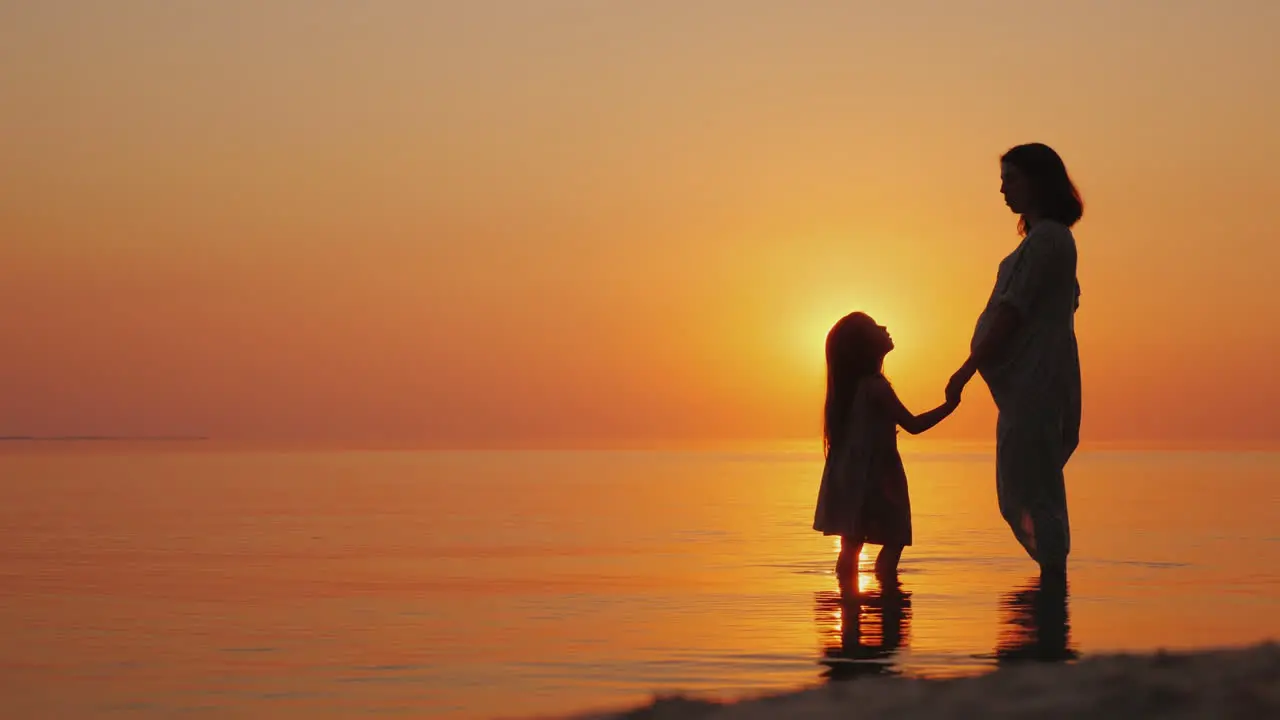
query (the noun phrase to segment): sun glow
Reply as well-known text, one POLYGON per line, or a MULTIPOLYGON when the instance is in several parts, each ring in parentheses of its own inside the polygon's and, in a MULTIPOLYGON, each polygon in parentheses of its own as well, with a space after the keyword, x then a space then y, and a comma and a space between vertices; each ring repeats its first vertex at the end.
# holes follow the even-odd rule
POLYGON ((864 312, 879 324, 885 326, 896 342, 899 337, 912 337, 914 325, 906 320, 907 315, 894 308, 891 303, 877 299, 858 303, 831 303, 821 309, 812 311, 803 321, 797 324, 796 345, 807 367, 820 375, 825 375, 825 347, 827 336, 834 325, 844 316, 853 312, 864 312))

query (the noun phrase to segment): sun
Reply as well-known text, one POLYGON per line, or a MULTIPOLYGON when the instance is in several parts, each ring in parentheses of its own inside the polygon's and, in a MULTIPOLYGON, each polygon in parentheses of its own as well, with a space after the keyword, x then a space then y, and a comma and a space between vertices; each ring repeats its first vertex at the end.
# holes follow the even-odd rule
POLYGON ((881 301, 868 301, 863 303, 833 304, 811 311, 801 323, 798 338, 805 352, 815 357, 820 362, 824 360, 826 338, 832 327, 844 316, 853 312, 864 312, 878 323, 887 327, 890 333, 895 339, 901 335, 910 335, 909 328, 904 325, 901 320, 902 315, 889 303, 881 301))
POLYGON ((911 322, 911 315, 899 307, 892 297, 868 297, 852 297, 846 300, 832 300, 808 309, 792 327, 792 337, 788 344, 791 349, 793 367, 797 368, 805 386, 811 388, 824 386, 826 377, 825 346, 827 335, 836 322, 851 312, 863 312, 888 329, 897 347, 886 359, 886 369, 893 373, 918 372, 921 339, 916 332, 920 329, 917 323, 911 322))

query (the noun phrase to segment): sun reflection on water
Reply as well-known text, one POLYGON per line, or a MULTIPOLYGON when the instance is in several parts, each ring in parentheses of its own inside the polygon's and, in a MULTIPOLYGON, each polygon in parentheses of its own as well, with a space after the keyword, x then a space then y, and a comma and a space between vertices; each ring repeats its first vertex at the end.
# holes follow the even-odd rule
MULTIPOLYGON (((879 585, 878 581, 875 576, 874 567, 874 557, 871 549, 864 545, 860 550, 855 566, 857 570, 856 589, 858 593, 866 593, 879 585)), ((833 552, 838 559, 841 549, 841 540, 836 536, 833 540, 833 552)))
POLYGON ((831 680, 839 680, 870 674, 897 674, 896 660, 899 650, 908 644, 911 619, 911 594, 896 587, 880 588, 872 576, 876 589, 868 591, 847 589, 815 592, 815 611, 822 620, 820 624, 821 664, 827 668, 823 675, 831 680))

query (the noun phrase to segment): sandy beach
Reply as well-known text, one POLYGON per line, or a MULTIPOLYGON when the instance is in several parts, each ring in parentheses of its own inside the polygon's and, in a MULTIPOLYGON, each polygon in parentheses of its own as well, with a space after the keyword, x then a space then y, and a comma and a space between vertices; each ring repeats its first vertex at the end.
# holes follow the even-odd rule
POLYGON ((953 718, 1089 718, 1099 720, 1111 718, 1280 718, 1280 645, 1273 642, 1248 648, 1187 653, 1097 656, 1070 664, 1025 664, 1005 667, 978 677, 943 680, 872 677, 774 696, 729 703, 719 703, 681 697, 659 698, 647 705, 624 711, 598 712, 574 716, 574 720, 753 720, 782 717, 814 720, 839 717, 947 720, 953 718))

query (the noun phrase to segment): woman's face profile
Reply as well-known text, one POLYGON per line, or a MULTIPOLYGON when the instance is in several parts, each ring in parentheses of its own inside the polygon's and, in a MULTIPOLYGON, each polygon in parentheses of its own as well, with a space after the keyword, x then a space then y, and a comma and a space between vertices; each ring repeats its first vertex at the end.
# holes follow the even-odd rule
POLYGON ((1025 214, 1031 209, 1030 188, 1027 178, 1018 168, 1008 163, 1001 163, 1001 192, 1004 197, 1006 205, 1016 214, 1025 214))

